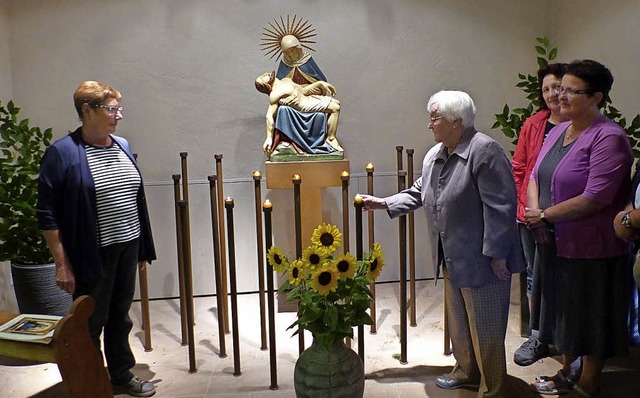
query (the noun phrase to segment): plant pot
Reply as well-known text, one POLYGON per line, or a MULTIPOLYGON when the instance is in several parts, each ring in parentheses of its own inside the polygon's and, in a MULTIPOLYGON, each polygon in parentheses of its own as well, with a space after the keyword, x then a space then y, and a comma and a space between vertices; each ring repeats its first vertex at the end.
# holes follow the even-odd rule
POLYGON ((18 264, 11 262, 11 271, 15 294, 20 313, 52 315, 65 316, 68 312, 72 302, 72 296, 59 288, 55 282, 55 264, 31 265, 26 265, 18 264))
POLYGON ((328 348, 321 345, 314 339, 313 344, 301 354, 296 362, 294 373, 294 385, 297 398, 318 398, 322 397, 341 398, 358 398, 364 396, 364 369, 362 361, 356 352, 344 344, 343 340, 336 341, 328 348))

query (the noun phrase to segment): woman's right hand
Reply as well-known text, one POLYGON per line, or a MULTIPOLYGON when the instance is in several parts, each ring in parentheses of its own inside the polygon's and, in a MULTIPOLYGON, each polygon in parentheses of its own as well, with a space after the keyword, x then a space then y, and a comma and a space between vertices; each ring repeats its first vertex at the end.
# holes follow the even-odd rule
POLYGON ((387 204, 384 199, 369 195, 363 194, 358 194, 362 198, 363 204, 363 210, 371 210, 386 209, 388 208, 387 204))

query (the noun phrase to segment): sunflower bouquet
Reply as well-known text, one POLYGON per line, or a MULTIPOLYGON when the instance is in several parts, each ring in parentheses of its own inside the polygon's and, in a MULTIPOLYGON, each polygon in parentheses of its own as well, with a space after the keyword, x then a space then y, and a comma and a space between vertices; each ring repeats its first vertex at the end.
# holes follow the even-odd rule
POLYGON ((322 223, 314 231, 311 238, 311 245, 304 249, 300 258, 290 261, 279 247, 273 246, 269 249, 267 256, 269 262, 276 271, 288 275, 288 279, 279 288, 278 293, 287 293, 287 301, 298 301, 297 319, 288 329, 298 326, 294 335, 306 330, 310 331, 318 342, 327 347, 336 341, 353 336, 353 327, 366 324, 372 324, 372 319, 367 312, 373 298, 368 286, 377 279, 384 264, 383 255, 379 244, 375 244, 370 252, 364 253, 362 260, 358 260, 349 253, 335 254, 342 242, 342 235, 336 226, 322 223))

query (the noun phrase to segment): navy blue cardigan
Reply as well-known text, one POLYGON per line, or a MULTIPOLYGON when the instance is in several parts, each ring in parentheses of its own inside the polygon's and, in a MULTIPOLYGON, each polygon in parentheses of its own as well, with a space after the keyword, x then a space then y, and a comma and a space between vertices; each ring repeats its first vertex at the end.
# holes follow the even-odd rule
MULTIPOLYGON (((37 212, 40 228, 44 230, 60 230, 62 244, 78 281, 94 281, 105 275, 99 252, 96 224, 97 216, 95 186, 89 167, 81 136, 81 127, 75 131, 54 142, 46 151, 41 162, 40 174, 38 180, 38 193, 37 212)), ((156 258, 144 188, 142 183, 136 197, 141 229, 139 256, 139 261, 145 260, 150 262, 156 258)), ((124 138, 112 135, 112 139, 121 147, 137 168, 135 160, 128 143, 124 138)))

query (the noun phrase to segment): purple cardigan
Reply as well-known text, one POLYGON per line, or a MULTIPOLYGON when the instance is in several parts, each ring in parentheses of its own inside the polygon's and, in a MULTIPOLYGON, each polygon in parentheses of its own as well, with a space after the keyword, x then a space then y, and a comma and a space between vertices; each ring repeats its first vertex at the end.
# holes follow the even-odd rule
MULTIPOLYGON (((580 195, 604 205, 602 209, 582 219, 555 223, 555 239, 558 256, 568 258, 587 258, 591 259, 615 257, 627 253, 627 245, 615 236, 613 222, 615 215, 624 208, 629 198, 631 167, 634 160, 627 136, 624 130, 604 115, 599 115, 591 126, 583 132, 566 155, 559 163, 552 176, 551 189, 551 203, 554 205, 580 195)), ((531 177, 537 180, 538 168, 542 160, 571 123, 564 122, 552 129, 542 148, 531 177)))

